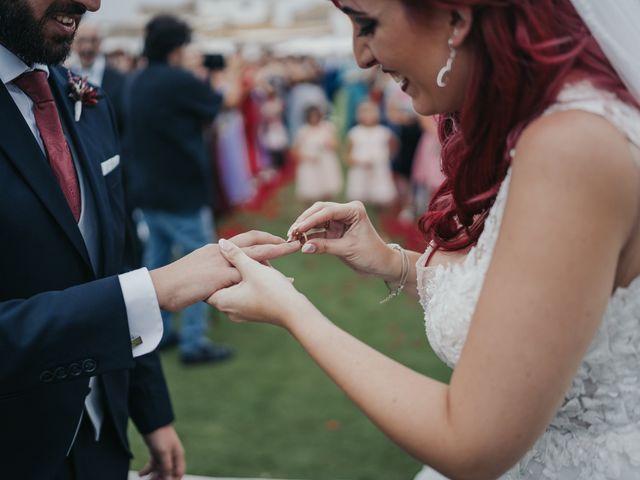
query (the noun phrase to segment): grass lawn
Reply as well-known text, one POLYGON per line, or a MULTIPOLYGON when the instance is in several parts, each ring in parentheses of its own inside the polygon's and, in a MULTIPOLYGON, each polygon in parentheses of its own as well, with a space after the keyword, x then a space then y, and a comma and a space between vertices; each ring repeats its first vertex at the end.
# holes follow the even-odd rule
MULTIPOLYGON (((267 325, 233 324, 217 313, 214 317, 211 332, 216 341, 234 346, 238 355, 230 362, 213 366, 183 367, 174 351, 163 353, 162 358, 172 397, 177 420, 175 425, 187 451, 188 473, 217 476, 303 479, 381 480, 410 480, 421 466, 379 432, 369 421, 308 357, 285 331, 267 325)), ((386 288, 382 282, 357 276, 332 257, 297 255, 274 262, 278 268, 295 279, 295 286, 310 298, 328 318, 367 343, 406 365, 443 381, 448 380, 450 372, 433 354, 425 339, 421 310, 416 300, 406 297, 397 298, 384 305, 378 303, 386 294, 386 288)), ((261 229, 283 236, 302 206, 294 200, 291 187, 281 190, 258 214, 241 213, 223 223, 222 228, 261 229)), ((135 457, 133 468, 140 468, 148 457, 139 435, 131 428, 131 438, 135 457)))

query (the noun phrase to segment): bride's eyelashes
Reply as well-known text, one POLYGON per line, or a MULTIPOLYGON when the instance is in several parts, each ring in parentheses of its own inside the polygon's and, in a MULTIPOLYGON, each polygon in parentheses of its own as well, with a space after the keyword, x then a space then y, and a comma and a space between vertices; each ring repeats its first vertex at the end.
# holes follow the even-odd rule
POLYGON ((368 36, 373 35, 378 24, 377 20, 358 20, 357 22, 359 29, 357 36, 360 37, 364 37, 368 36))

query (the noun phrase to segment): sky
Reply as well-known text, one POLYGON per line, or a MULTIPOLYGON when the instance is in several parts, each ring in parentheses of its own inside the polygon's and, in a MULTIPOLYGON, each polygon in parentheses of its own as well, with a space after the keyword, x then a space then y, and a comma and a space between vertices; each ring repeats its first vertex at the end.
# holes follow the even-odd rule
POLYGON ((96 13, 91 15, 93 19, 100 20, 118 20, 124 18, 128 15, 133 14, 141 4, 162 5, 173 5, 183 3, 184 0, 102 0, 102 4, 100 10, 96 13))

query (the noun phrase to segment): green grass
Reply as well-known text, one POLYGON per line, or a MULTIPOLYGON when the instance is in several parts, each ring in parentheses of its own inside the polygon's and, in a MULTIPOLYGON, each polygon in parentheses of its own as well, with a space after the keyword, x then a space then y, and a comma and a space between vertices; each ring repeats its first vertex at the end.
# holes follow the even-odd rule
MULTIPOLYGON (((306 479, 363 479, 403 480, 412 478, 421 466, 384 436, 323 373, 285 331, 266 325, 231 323, 219 314, 214 316, 211 333, 214 340, 235 346, 238 355, 228 363, 212 366, 184 367, 178 361, 175 350, 163 354, 162 358, 172 397, 177 420, 175 425, 187 452, 188 472, 193 474, 219 476, 306 479)), ((375 348, 406 365, 440 380, 447 381, 451 372, 433 355, 425 339, 421 309, 415 299, 401 297, 381 306, 378 301, 388 293, 382 282, 357 276, 334 258, 299 254, 274 262, 278 268, 295 279, 295 286, 310 298, 328 318, 375 348)), ((282 235, 303 207, 294 200, 291 187, 282 191, 265 209, 266 215, 237 215, 228 221, 282 235)), ((149 456, 138 434, 131 428, 132 445, 135 455, 133 468, 140 468, 149 456)))

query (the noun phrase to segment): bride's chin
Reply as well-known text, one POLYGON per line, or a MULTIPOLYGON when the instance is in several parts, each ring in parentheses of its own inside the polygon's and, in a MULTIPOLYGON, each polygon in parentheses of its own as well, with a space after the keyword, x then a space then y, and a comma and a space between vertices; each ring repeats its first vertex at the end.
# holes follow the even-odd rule
POLYGON ((437 110, 431 96, 423 92, 417 91, 419 92, 414 92, 411 96, 413 108, 416 113, 423 116, 428 116, 436 114, 441 112, 435 111, 437 110))

